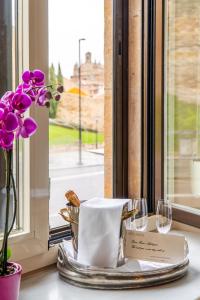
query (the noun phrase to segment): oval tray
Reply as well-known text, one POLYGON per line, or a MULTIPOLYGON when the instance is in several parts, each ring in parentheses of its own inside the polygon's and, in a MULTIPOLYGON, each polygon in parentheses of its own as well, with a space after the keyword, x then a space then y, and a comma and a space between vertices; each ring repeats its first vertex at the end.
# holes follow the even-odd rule
POLYGON ((77 286, 98 289, 132 289, 160 285, 176 280, 182 277, 186 274, 190 260, 187 257, 182 261, 175 265, 164 264, 130 259, 127 259, 126 263, 122 266, 114 269, 99 268, 86 266, 80 264, 73 258, 71 241, 65 241, 59 245, 57 266, 60 276, 66 281, 77 286))

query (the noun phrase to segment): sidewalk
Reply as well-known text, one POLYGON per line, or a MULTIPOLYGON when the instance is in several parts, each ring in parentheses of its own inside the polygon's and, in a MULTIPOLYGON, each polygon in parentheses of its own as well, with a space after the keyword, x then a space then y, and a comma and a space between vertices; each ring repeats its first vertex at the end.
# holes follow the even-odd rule
POLYGON ((82 151, 82 165, 78 164, 79 158, 79 152, 76 150, 67 152, 51 153, 49 155, 49 169, 52 170, 58 169, 73 168, 79 168, 91 166, 97 166, 102 165, 104 164, 104 160, 103 149, 95 149, 97 150, 82 151))

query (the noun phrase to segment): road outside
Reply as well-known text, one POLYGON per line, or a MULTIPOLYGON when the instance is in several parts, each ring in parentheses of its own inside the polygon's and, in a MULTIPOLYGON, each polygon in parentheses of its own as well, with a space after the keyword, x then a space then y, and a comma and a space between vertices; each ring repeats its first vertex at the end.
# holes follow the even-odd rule
POLYGON ((76 150, 68 152, 56 152, 50 152, 49 164, 50 180, 50 203, 49 207, 50 219, 50 228, 57 227, 65 224, 64 222, 58 214, 60 208, 65 207, 66 203, 64 195, 67 190, 74 190, 77 194, 81 200, 87 199, 98 196, 103 196, 104 192, 104 156, 103 149, 96 149, 91 150, 84 150, 82 153, 82 158, 83 164, 78 166, 78 151, 76 150))

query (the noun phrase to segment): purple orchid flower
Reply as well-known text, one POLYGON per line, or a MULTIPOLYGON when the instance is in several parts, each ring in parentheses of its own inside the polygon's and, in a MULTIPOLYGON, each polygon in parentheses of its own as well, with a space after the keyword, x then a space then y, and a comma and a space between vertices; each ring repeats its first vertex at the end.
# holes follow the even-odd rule
POLYGON ((19 124, 18 121, 18 119, 15 113, 11 112, 9 112, 6 117, 4 121, 5 130, 8 132, 12 132, 16 130, 19 124))
POLYGON ((37 70, 37 69, 32 72, 28 70, 23 73, 22 78, 23 82, 27 84, 40 85, 38 86, 44 85, 45 76, 43 72, 41 70, 37 70))
POLYGON ((44 106, 47 98, 46 95, 47 91, 46 90, 41 88, 40 90, 39 88, 38 95, 37 104, 40 106, 44 106))
MULTIPOLYGON (((48 90, 44 83, 45 79, 45 76, 43 72, 37 69, 33 71, 27 70, 22 74, 22 83, 17 86, 15 92, 11 91, 6 92, 0 100, 0 148, 7 150, 12 149, 14 140, 21 136, 23 138, 27 138, 33 135, 36 131, 38 126, 36 122, 33 118, 29 117, 24 120, 24 114, 33 103, 39 106, 49 106, 50 104, 49 100, 53 98, 52 94, 48 90)), ((60 93, 63 91, 63 87, 60 86, 57 91, 60 93)), ((56 95, 59 96, 58 92, 56 95)), ((58 97, 55 99, 59 100, 58 97)))
POLYGON ((27 138, 33 135, 36 131, 38 126, 37 125, 36 121, 32 118, 31 119, 30 117, 25 119, 22 128, 21 126, 20 134, 23 138, 27 138))
MULTIPOLYGON (((10 91, 6 92, 0 99, 0 146, 4 151, 7 168, 6 169, 6 212, 9 212, 9 204, 11 183, 12 183, 14 198, 14 211, 13 220, 9 226, 9 213, 6 213, 6 220, 2 246, 0 253, 0 277, 9 274, 7 259, 8 247, 8 237, 13 227, 16 215, 16 205, 17 201, 15 185, 14 183, 12 169, 12 154, 14 140, 20 137, 24 138, 28 138, 36 132, 38 126, 35 120, 31 117, 25 118, 24 114, 32 104, 40 106, 50 106, 50 100, 53 98, 51 93, 47 94, 48 90, 44 83, 45 79, 45 75, 42 71, 38 70, 31 71, 27 70, 22 75, 23 82, 18 86, 14 92, 10 91)), ((60 93, 58 89, 56 94, 60 93)))
POLYGON ((39 70, 34 70, 33 73, 35 82, 38 84, 44 84, 45 76, 43 72, 39 70))
POLYGON ((27 83, 24 82, 24 83, 18 85, 16 89, 16 92, 25 92, 23 91, 27 92, 26 91, 31 89, 31 85, 27 83))
POLYGON ((11 149, 13 144, 14 138, 14 133, 12 132, 5 132, 5 131, 0 129, 0 147, 2 147, 2 148, 7 150, 11 149))
POLYGON ((15 93, 13 97, 12 104, 13 108, 23 113, 24 112, 31 106, 32 102, 31 98, 30 97, 30 96, 25 93, 21 92, 22 93, 16 92, 18 93, 15 93))
POLYGON ((32 79, 33 77, 33 72, 29 71, 31 70, 27 70, 23 72, 22 77, 23 82, 28 84, 32 79))
POLYGON ((1 103, 2 103, 6 104, 11 102, 14 95, 14 92, 12 91, 7 91, 3 96, 1 99, 1 103))
POLYGON ((0 121, 3 120, 4 114, 4 109, 0 107, 0 121))

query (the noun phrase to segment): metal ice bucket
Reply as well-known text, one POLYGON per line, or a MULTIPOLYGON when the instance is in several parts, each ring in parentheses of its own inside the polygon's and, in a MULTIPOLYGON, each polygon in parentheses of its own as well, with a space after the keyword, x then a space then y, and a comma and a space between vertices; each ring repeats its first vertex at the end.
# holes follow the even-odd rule
MULTIPOLYGON (((78 251, 78 233, 79 213, 79 207, 75 207, 70 205, 67 205, 67 207, 65 210, 65 212, 67 212, 69 220, 70 220, 71 228, 72 242, 74 253, 74 258, 77 259, 78 251)), ((120 266, 124 264, 125 260, 124 252, 125 234, 126 227, 125 225, 125 221, 122 220, 121 223, 120 234, 119 238, 119 242, 118 261, 117 266, 120 266)), ((125 205, 123 212, 128 210, 127 206, 125 205)))

